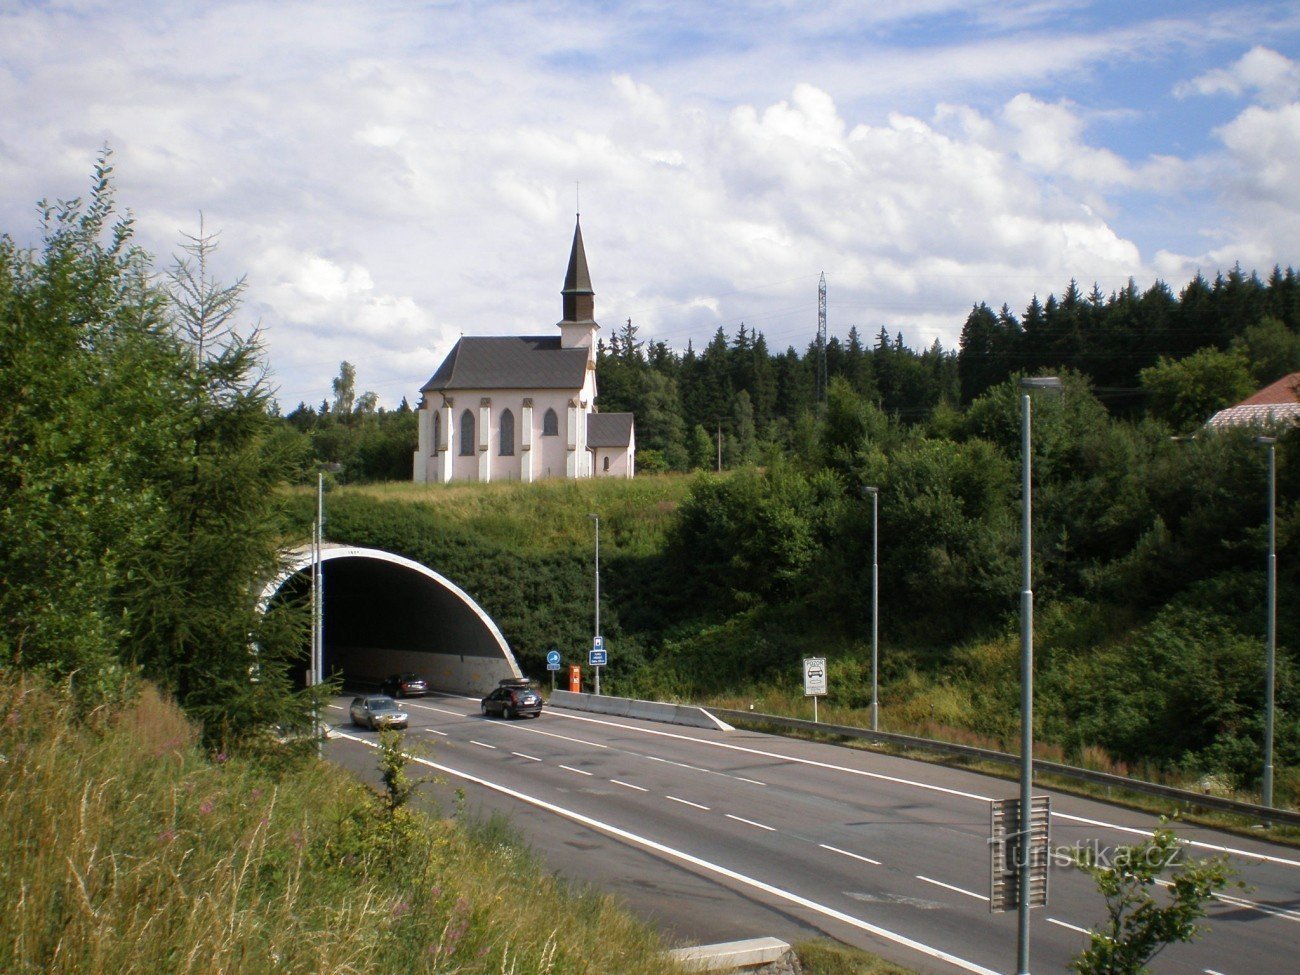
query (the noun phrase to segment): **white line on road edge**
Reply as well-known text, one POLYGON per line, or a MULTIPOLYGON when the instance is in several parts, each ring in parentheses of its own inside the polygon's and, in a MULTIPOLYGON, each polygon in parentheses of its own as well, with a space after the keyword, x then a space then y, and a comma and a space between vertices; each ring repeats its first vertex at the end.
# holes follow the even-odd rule
POLYGON ((916 875, 916 879, 926 882, 951 891, 956 892, 981 901, 987 902, 987 897, 983 895, 976 893, 921 875, 916 875))
POLYGON ((511 752, 512 755, 529 760, 535 762, 541 762, 543 759, 522 753, 516 752, 511 752))
POLYGON ((586 776, 593 776, 591 772, 576 768, 561 764, 560 768, 586 776))
POLYGON ((1048 917, 1044 919, 1048 922, 1079 933, 1090 935, 1092 932, 1085 928, 1053 918, 1048 917))
POLYGON ((649 793, 648 789, 643 787, 615 779, 610 779, 611 783, 644 793, 649 793))
MULTIPOLYGON (((408 756, 414 762, 484 787, 644 848, 727 878, 887 940, 956 966, 977 975, 1000 975, 995 971, 863 920, 688 853, 582 814, 422 757, 408 756)), ((379 744, 341 731, 338 736, 374 749, 379 744)))
POLYGON ((881 865, 881 861, 876 860, 854 853, 824 844, 818 844, 820 848, 839 854, 861 861, 874 865, 881 865))
POLYGON ((730 814, 725 814, 726 817, 742 823, 768 831, 777 831, 776 828, 740 817, 730 814))
POLYGON ((486 749, 497 750, 497 746, 485 743, 475 740, 470 739, 470 743, 486 749))
POLYGON ((710 807, 670 795, 665 795, 665 798, 671 801, 686 805, 705 811, 710 811, 710 807))
MULTIPOLYGON (((1278 857, 1266 854, 1212 844, 1201 841, 1180 838, 1180 843, 1217 852, 1226 853, 1246 858, 1286 865, 1300 867, 1300 861, 1278 857)), ((1148 837, 1154 835, 1150 829, 1122 826, 1077 816, 1069 815, 1052 811, 1052 817, 1098 827, 1106 828, 1141 836, 1148 837)))

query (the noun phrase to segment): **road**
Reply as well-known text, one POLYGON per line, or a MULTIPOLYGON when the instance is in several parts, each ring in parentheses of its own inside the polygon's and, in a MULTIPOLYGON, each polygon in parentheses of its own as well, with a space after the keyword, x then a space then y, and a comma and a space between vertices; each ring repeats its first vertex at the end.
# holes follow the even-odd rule
MULTIPOLYGON (((989 801, 1017 796, 1017 783, 866 751, 743 731, 715 732, 547 708, 540 718, 508 722, 479 716, 477 700, 442 696, 401 702, 411 715, 410 739, 432 745, 425 762, 440 777, 443 809, 454 789, 463 789, 470 811, 504 813, 551 871, 615 894, 680 945, 768 935, 794 940, 821 935, 861 947, 926 973, 1014 973, 1017 916, 989 912, 989 801)), ((1300 935, 1300 851, 1203 828, 1179 826, 1192 856, 1226 854, 1250 888, 1215 901, 1206 920, 1211 929, 1197 943, 1169 947, 1159 958, 1156 971, 1173 975, 1288 975, 1297 971, 1295 944, 1300 935)), ((1086 929, 1103 918, 1103 905, 1089 877, 1060 864, 1050 870, 1049 906, 1033 911, 1030 972, 1061 973, 1086 942, 1086 929)), ((1152 816, 1038 789, 1052 796, 1052 848, 1094 843, 1106 848, 1137 842, 1156 824, 1152 816)), ((374 733, 347 725, 346 698, 338 698, 332 707, 328 756, 376 782, 374 733)))

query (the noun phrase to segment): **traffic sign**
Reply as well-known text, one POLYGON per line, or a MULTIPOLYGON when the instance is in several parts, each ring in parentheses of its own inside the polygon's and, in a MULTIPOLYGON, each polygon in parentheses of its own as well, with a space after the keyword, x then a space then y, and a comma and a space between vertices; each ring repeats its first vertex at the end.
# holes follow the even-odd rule
POLYGON ((592 646, 592 650, 596 652, 600 652, 604 650, 603 640, 603 636, 598 635, 593 637, 592 646))
POLYGON ((1050 831, 1050 796, 1036 796, 1032 798, 1029 822, 1022 823, 1019 799, 992 800, 990 806, 990 913, 1016 911, 1020 901, 1020 868, 1028 857, 1030 868, 1028 905, 1032 908, 1047 905, 1050 831))
POLYGON ((805 696, 823 696, 827 694, 827 675, 825 658, 805 658, 803 662, 804 668, 804 678, 805 696))
POLYGON ((553 671, 557 671, 561 669, 561 656, 558 650, 551 650, 546 654, 547 669, 553 671))
POLYGON ((601 649, 594 649, 589 652, 589 665, 594 667, 607 665, 607 654, 605 650, 601 649))

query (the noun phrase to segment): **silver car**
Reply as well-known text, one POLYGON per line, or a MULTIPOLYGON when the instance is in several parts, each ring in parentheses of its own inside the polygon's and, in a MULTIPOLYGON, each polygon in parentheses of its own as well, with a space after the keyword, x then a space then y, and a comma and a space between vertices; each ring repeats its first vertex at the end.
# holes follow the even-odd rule
POLYGON ((350 707, 350 717, 353 724, 375 730, 383 728, 405 729, 408 725, 409 716, 397 706, 391 697, 377 695, 354 697, 350 707))

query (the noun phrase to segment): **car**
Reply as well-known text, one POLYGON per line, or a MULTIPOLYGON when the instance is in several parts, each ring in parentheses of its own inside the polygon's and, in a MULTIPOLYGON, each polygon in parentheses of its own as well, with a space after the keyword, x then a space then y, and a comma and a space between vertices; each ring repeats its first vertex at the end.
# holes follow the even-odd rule
POLYGON ((408 728, 409 715, 400 709, 391 697, 379 695, 367 695, 354 698, 350 707, 350 717, 353 724, 375 730, 386 728, 401 729, 408 728))
POLYGON ((497 688, 481 700, 481 709, 484 716, 499 714, 507 720, 517 716, 539 717, 543 706, 543 700, 529 679, 523 678, 502 680, 497 688))
POLYGON ((381 692, 395 698, 414 697, 424 697, 428 691, 428 685, 424 678, 414 673, 404 673, 390 675, 381 684, 381 692))

